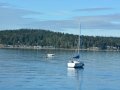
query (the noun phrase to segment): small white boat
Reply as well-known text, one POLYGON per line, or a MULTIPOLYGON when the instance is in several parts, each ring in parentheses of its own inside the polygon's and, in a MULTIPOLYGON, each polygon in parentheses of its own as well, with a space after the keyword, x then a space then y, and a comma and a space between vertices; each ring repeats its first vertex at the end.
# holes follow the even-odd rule
POLYGON ((47 57, 54 57, 56 55, 54 54, 47 54, 47 57))

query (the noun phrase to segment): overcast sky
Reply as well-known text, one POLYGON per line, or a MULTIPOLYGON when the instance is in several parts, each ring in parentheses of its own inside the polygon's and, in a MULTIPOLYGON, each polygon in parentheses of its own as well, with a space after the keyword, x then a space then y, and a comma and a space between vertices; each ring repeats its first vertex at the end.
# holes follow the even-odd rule
POLYGON ((0 0, 0 30, 11 29, 29 28, 42 29, 52 30, 56 32, 62 32, 67 33, 78 34, 79 30, 80 22, 81 24, 81 31, 82 35, 107 36, 115 36, 120 37, 120 0, 0 0))

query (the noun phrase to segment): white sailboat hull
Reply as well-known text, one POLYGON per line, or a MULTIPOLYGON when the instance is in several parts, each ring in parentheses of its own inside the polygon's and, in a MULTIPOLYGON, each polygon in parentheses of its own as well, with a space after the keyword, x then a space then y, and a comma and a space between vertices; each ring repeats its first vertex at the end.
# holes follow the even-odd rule
POLYGON ((67 63, 69 69, 70 68, 83 68, 84 64, 84 63, 77 61, 72 61, 67 63))

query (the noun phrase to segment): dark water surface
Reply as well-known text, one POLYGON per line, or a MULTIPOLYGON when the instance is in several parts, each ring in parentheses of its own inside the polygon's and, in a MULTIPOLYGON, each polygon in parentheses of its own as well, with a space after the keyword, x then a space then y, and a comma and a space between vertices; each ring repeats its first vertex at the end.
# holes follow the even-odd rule
POLYGON ((99 52, 81 51, 81 59, 84 61, 85 65, 84 69, 68 69, 67 66, 67 61, 68 63, 70 57, 73 55, 73 51, 62 51, 38 50, 24 50, 0 49, 0 90, 120 90, 120 52, 99 52), (46 58, 46 54, 49 52, 55 53, 55 57, 53 58, 46 58))

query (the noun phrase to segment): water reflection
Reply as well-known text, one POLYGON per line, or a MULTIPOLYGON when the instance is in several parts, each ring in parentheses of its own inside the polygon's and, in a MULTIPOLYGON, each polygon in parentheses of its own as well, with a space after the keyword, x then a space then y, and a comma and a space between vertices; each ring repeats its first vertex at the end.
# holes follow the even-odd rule
POLYGON ((85 69, 81 69, 77 68, 79 69, 72 68, 68 68, 68 77, 75 81, 74 83, 75 83, 76 90, 82 90, 83 78, 83 70, 85 69))

